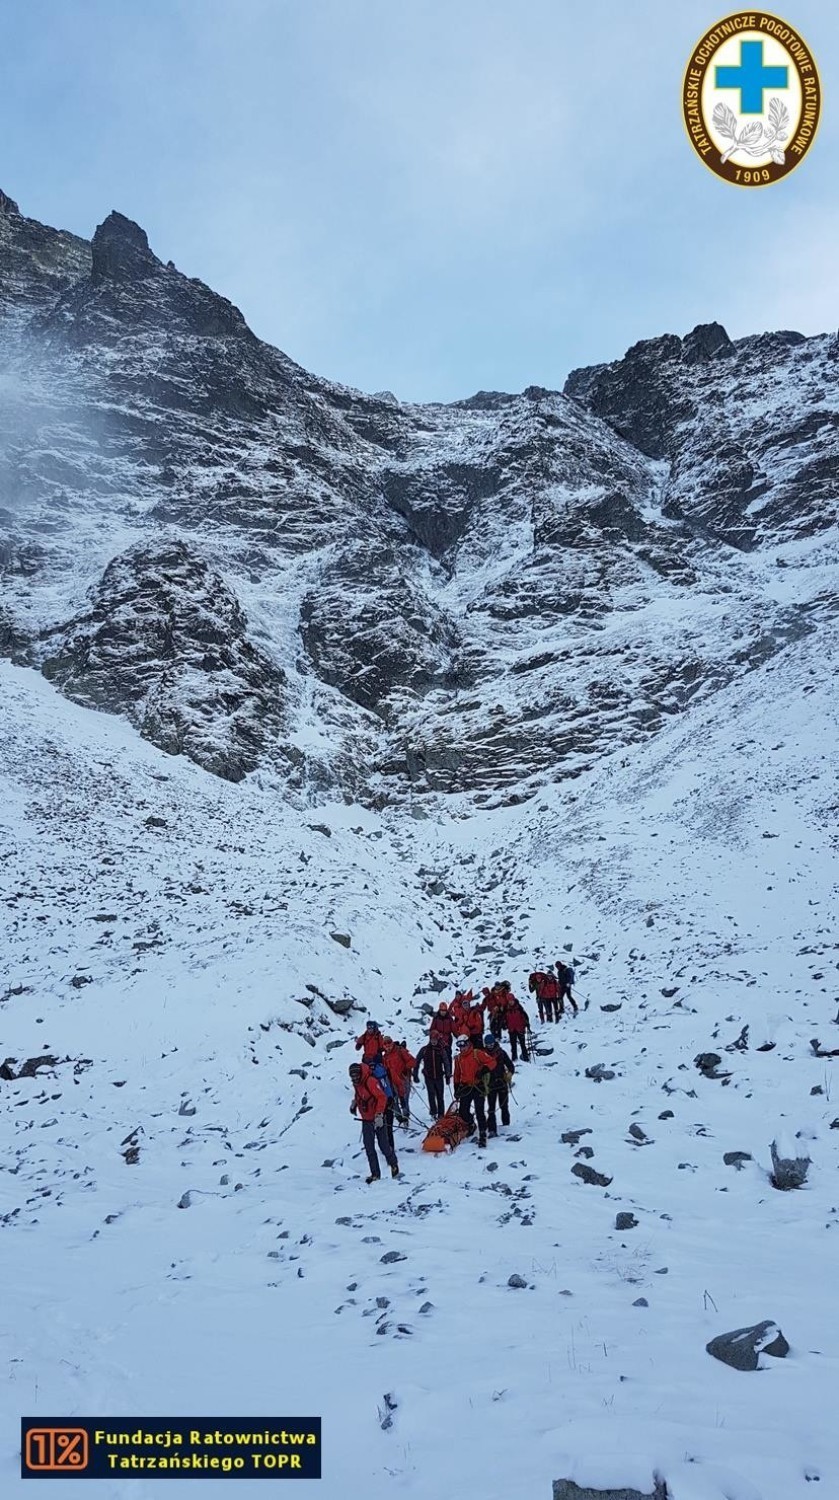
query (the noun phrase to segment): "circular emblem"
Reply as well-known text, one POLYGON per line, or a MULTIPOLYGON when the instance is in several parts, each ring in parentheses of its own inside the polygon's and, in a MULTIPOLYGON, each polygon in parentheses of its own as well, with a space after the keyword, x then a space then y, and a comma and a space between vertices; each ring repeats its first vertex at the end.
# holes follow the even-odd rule
POLYGON ((810 49, 792 26, 772 14, 746 11, 731 15, 713 25, 697 44, 685 70, 682 94, 684 120, 693 147, 708 168, 725 180, 744 187, 763 187, 784 177, 798 166, 814 141, 821 109, 821 84, 810 49))

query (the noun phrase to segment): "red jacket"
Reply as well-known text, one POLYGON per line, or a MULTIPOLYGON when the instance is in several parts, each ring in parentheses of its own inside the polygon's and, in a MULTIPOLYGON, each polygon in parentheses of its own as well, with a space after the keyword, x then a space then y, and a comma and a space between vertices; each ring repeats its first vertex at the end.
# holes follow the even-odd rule
POLYGON ((511 992, 508 998, 506 1013, 506 1023, 509 1033, 524 1034, 530 1025, 529 1017, 516 997, 511 992))
POLYGON ((377 1114, 383 1114, 387 1106, 387 1097, 381 1085, 367 1066, 362 1064, 361 1076, 354 1086, 354 1097, 351 1107, 352 1112, 357 1113, 363 1121, 373 1120, 377 1114))
POLYGON ((538 1001, 555 1001, 558 997, 558 984, 554 975, 542 971, 531 974, 528 984, 529 992, 535 992, 538 1001))
POLYGON ((449 1007, 448 1013, 452 1023, 452 1030, 455 1037, 469 1034, 465 1019, 468 1012, 471 995, 471 991, 465 995, 458 995, 449 1007))
POLYGON ((382 1049, 382 1040, 381 1033, 377 1031, 373 1032, 366 1031, 355 1041, 355 1050, 363 1050, 363 1058, 366 1062, 370 1058, 378 1055, 382 1049))
POLYGON ((453 1030, 452 1018, 448 1012, 440 1014, 439 1010, 433 1015, 429 1030, 429 1037, 438 1037, 447 1050, 451 1050, 453 1030))
POLYGON ((454 1073, 454 1084, 456 1088, 461 1085, 471 1087, 475 1085, 481 1073, 487 1069, 495 1069, 498 1060, 481 1049, 471 1046, 462 1049, 455 1058, 454 1073))
POLYGON ((485 1029, 484 1014, 485 1002, 478 1006, 473 1006, 464 1013, 464 1027, 467 1035, 482 1037, 485 1029))
POLYGON ((395 1043, 383 1052, 383 1059, 394 1090, 401 1096, 405 1091, 405 1086, 411 1075, 416 1060, 404 1044, 395 1043))

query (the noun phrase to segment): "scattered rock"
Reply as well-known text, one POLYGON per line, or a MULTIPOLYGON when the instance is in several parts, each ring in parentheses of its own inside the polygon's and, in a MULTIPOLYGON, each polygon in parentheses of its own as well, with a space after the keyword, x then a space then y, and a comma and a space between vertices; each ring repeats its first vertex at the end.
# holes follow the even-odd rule
POLYGON ((611 1182, 613 1178, 604 1176, 582 1162, 576 1162, 572 1168, 572 1174, 578 1177, 588 1184, 606 1188, 611 1182))
POLYGON ((704 1077, 715 1080, 730 1077, 729 1073, 720 1073, 718 1069, 722 1060, 720 1055, 712 1052, 700 1053, 694 1060, 694 1064, 704 1077))
POLYGON ((628 1128, 628 1133, 637 1143, 648 1143, 648 1138, 642 1128, 637 1123, 632 1123, 628 1128))
POLYGON ((406 1260, 407 1256, 401 1252, 394 1250, 385 1253, 380 1258, 381 1264, 391 1264, 406 1260))
POLYGON ((193 1116, 197 1113, 196 1106, 187 1099, 184 1099, 181 1104, 178 1111, 179 1116, 193 1116))
POLYGON ((602 1064, 597 1064, 590 1067, 585 1070, 585 1076, 597 1082, 613 1079, 616 1075, 614 1071, 608 1069, 602 1064))
POLYGON ((44 1067, 54 1068, 58 1064, 59 1060, 56 1056, 49 1054, 27 1059, 22 1065, 18 1074, 19 1079, 36 1076, 40 1069, 44 1067))
POLYGON ((637 1226, 639 1222, 632 1212, 621 1212, 616 1215, 615 1226, 616 1230, 621 1231, 632 1229, 637 1226))
POLYGON ((93 982, 92 977, 88 975, 78 974, 71 978, 70 983, 73 988, 79 989, 93 982))
POLYGON ((609 1004, 605 1004, 600 1006, 601 1011, 607 1013, 613 1013, 618 1011, 622 1008, 621 1003, 611 1003, 609 1004))
MULTIPOLYGON (((356 1001, 351 997, 341 997, 334 999, 327 998, 326 1003, 331 1010, 336 1014, 343 1015, 349 1014, 354 1007, 356 1001)), ((350 946, 348 941, 347 946, 350 946)))
POLYGON ((634 1301, 632 1305, 635 1307, 647 1307, 650 1305, 645 1297, 640 1297, 634 1301))
POLYGON ((778 1152, 776 1143, 773 1139, 771 1147, 773 1170, 770 1176, 770 1181, 775 1188, 785 1191, 799 1188, 803 1186, 806 1179, 811 1162, 810 1157, 781 1157, 778 1152))
POLYGON ((739 1151, 724 1152, 723 1160, 725 1165, 734 1166, 738 1171, 743 1169, 745 1162, 750 1161, 753 1159, 750 1153, 739 1151))
POLYGON ((566 1144, 577 1145, 580 1140, 584 1135, 592 1133, 591 1128, 584 1128, 579 1130, 571 1130, 564 1132, 561 1136, 561 1141, 566 1144))
POLYGON ((517 1274, 513 1274, 508 1279, 508 1287, 516 1289, 526 1289, 528 1284, 524 1278, 517 1274))
POLYGON ((706 1351, 714 1357, 736 1369, 747 1371, 758 1370, 760 1353, 766 1353, 783 1359, 789 1351, 789 1345, 777 1325, 769 1319, 754 1326, 743 1328, 717 1336, 706 1345, 706 1351))
POLYGON ((579 1158, 591 1159, 594 1155, 594 1149, 589 1146, 582 1146, 575 1152, 575 1156, 579 1158))
POLYGON ((166 828, 167 825, 166 820, 160 817, 152 815, 145 820, 144 826, 149 829, 166 828))
POLYGON ((192 1202, 192 1195, 190 1191, 185 1191, 178 1202, 177 1207, 180 1209, 186 1209, 190 1207, 192 1202))
POLYGON ((659 1120, 665 1120, 674 1118, 674 1111, 667 1109, 660 1113, 658 1117, 659 1120))
POLYGON ((351 947, 351 937, 346 934, 332 932, 334 933, 330 933, 330 937, 339 944, 348 949, 351 947))

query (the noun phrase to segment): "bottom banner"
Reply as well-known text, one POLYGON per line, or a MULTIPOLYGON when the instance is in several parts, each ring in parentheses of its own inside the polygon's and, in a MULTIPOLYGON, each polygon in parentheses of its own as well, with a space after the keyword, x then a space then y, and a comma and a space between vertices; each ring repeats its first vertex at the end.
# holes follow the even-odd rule
POLYGON ((321 1475, 321 1418, 47 1418, 22 1418, 21 1445, 21 1474, 23 1478, 107 1478, 141 1476, 151 1478, 218 1478, 319 1479, 321 1475))

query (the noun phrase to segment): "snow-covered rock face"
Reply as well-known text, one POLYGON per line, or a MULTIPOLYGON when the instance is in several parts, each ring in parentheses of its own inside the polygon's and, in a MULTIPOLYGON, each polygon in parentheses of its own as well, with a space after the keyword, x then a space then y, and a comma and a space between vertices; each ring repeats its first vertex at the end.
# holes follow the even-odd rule
POLYGON ((682 523, 688 532, 744 549, 816 535, 835 525, 839 454, 839 413, 837 409, 839 338, 806 339, 793 331, 767 334, 732 342, 719 324, 700 326, 683 340, 670 335, 635 345, 620 362, 571 372, 564 391, 600 416, 647 455, 670 461, 670 472, 662 493, 663 514, 682 523))
POLYGON ((171 754, 186 754, 205 769, 234 782, 259 765, 290 759, 282 740, 286 708, 285 674, 248 640, 243 611, 228 586, 181 542, 134 549, 108 564, 87 615, 64 631, 49 636, 43 646, 42 671, 77 703, 126 715, 147 740, 171 754))
POLYGON ((779 334, 732 342, 718 324, 641 343, 615 364, 573 373, 562 396, 533 386, 518 396, 487 392, 447 406, 402 404, 387 391, 371 397, 318 379, 254 336, 230 302, 156 258, 141 227, 114 211, 89 244, 26 219, 4 196, 0 200, 0 527, 0 650, 18 660, 44 661, 65 690, 127 714, 157 743, 228 775, 271 767, 298 800, 338 786, 377 805, 414 793, 470 792, 481 800, 517 800, 549 781, 577 776, 605 752, 655 734, 669 717, 742 675, 817 625, 832 606, 827 578, 839 462, 836 339, 779 334), (191 608, 192 586, 220 594, 233 657, 203 668, 202 611, 191 608), (134 609, 114 604, 115 559, 168 556, 173 544, 187 548, 191 563, 136 576, 134 609), (120 658, 143 662, 144 683, 105 682, 100 652, 116 627, 120 658), (164 654, 165 629, 147 629, 161 589, 178 622, 173 657, 164 654))

